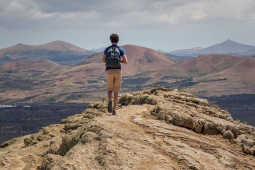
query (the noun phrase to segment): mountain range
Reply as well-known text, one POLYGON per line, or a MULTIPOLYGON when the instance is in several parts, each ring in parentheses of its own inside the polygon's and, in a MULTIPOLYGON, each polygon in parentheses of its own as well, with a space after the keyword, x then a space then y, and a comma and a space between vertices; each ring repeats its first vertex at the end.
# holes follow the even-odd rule
POLYGON ((250 56, 255 57, 255 46, 242 44, 229 39, 221 43, 210 46, 206 48, 199 47, 190 49, 179 50, 170 52, 169 53, 174 55, 181 56, 193 57, 195 56, 207 54, 229 54, 237 56, 250 56))
POLYGON ((204 49, 198 51, 196 52, 204 54, 206 53, 210 54, 211 53, 240 53, 244 52, 255 51, 255 46, 247 45, 236 42, 229 39, 221 43, 213 45, 204 49))
MULTIPOLYGON (((105 89, 105 68, 102 61, 103 52, 96 53, 86 56, 90 52, 65 42, 59 41, 49 43, 37 46, 30 46, 21 44, 0 50, 2 55, 0 69, 0 84, 1 92, 0 97, 2 103, 15 102, 85 102, 91 100, 97 100, 103 97, 105 89), (55 51, 57 55, 45 55, 48 51, 55 51), (31 49, 34 49, 38 54, 31 57, 31 49), (8 63, 6 57, 10 60, 8 63)), ((159 85, 171 88, 184 89, 196 95, 205 97, 238 94, 255 94, 255 80, 253 75, 255 66, 254 62, 255 58, 245 57, 238 57, 230 55, 215 54, 207 55, 203 55, 179 61, 174 61, 171 57, 149 48, 133 45, 124 45, 129 62, 127 65, 123 65, 123 79, 122 92, 134 91, 146 88, 151 88, 159 85)), ((229 39, 226 43, 221 43, 222 45, 233 44, 229 39)), ((216 45, 217 49, 220 46, 216 45)), ((241 45, 239 49, 244 46, 241 45)), ((193 50, 200 50, 198 48, 193 50)))
POLYGON ((84 58, 94 53, 95 52, 89 51, 84 49, 63 41, 55 41, 40 45, 30 45, 20 44, 22 43, 7 48, 1 49, 0 50, 0 64, 6 63, 10 61, 30 60, 33 59, 48 59, 58 63, 65 64, 75 63, 79 62, 84 58))

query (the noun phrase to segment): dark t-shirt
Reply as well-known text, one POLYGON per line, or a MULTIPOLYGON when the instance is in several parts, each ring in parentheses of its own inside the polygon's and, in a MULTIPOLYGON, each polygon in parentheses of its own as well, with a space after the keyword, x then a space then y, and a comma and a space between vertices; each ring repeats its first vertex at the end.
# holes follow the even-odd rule
MULTIPOLYGON (((104 54, 105 56, 107 52, 110 47, 118 47, 120 51, 120 56, 126 55, 125 54, 125 50, 121 47, 118 46, 114 44, 114 45, 108 47, 104 50, 104 54)), ((106 67, 106 71, 110 69, 120 69, 121 71, 121 65, 120 68, 112 68, 106 67)))

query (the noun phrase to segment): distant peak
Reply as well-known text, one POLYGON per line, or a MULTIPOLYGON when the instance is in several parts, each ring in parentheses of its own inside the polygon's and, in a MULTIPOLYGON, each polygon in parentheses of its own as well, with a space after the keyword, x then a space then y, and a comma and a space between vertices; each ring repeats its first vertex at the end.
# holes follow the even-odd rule
POLYGON ((166 52, 160 49, 157 49, 159 50, 155 50, 161 53, 165 53, 166 52))
POLYGON ((68 43, 60 40, 55 40, 57 41, 48 42, 51 43, 66 43, 66 44, 68 43))
POLYGON ((17 46, 25 46, 25 44, 19 43, 18 42, 17 46))
POLYGON ((228 38, 226 41, 223 42, 235 42, 233 41, 232 40, 228 38))
POLYGON ((230 39, 225 40, 227 41, 222 42, 222 44, 241 44, 237 42, 230 39))
POLYGON ((14 46, 19 47, 23 48, 21 47, 26 47, 30 46, 25 44, 19 43, 18 44, 14 46))

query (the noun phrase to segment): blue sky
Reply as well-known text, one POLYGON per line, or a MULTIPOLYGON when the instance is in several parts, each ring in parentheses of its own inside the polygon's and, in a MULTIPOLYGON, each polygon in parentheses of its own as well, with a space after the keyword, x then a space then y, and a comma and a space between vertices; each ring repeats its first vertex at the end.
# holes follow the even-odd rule
POLYGON ((206 47, 230 39, 244 44, 255 45, 255 0, 71 0, 0 0, 0 48, 8 47, 20 43, 31 45, 37 45, 46 43, 51 41, 60 40, 68 42, 88 50, 108 46, 109 44, 109 36, 112 32, 120 34, 120 45, 131 44, 167 51, 197 47, 206 47))

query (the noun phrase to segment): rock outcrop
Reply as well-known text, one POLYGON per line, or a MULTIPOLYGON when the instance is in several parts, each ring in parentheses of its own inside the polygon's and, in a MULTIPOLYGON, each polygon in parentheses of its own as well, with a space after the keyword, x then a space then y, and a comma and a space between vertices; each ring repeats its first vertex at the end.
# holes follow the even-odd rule
POLYGON ((255 169, 255 128, 251 126, 233 120, 230 114, 216 106, 210 104, 207 100, 198 98, 186 92, 157 87, 153 89, 122 95, 119 100, 119 107, 115 116, 107 113, 106 102, 91 104, 83 113, 72 116, 62 120, 60 124, 51 125, 43 128, 37 133, 14 139, 6 142, 0 145, 0 169, 37 169, 48 170, 53 169, 57 170, 66 169, 166 169, 216 169, 255 169))

